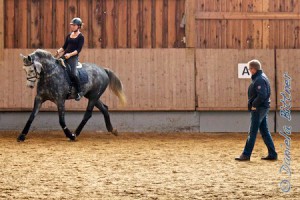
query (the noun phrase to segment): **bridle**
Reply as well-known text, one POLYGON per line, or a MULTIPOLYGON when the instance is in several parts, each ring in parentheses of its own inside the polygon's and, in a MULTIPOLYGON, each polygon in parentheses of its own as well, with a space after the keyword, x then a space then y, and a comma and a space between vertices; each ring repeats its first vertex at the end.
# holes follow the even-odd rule
POLYGON ((35 73, 35 75, 30 77, 27 76, 27 81, 33 82, 33 83, 38 79, 40 78, 40 73, 38 73, 36 67, 33 62, 28 63, 30 64, 24 64, 24 66, 28 67, 33 65, 35 73), (35 80, 32 80, 33 79, 35 80))

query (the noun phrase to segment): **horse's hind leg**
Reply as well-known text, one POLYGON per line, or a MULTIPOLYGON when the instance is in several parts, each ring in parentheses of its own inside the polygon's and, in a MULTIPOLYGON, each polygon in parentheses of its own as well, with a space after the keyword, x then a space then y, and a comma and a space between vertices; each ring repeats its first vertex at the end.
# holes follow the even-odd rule
POLYGON ((95 105, 95 101, 97 100, 93 100, 89 99, 88 105, 85 113, 83 119, 75 131, 76 136, 79 136, 81 132, 85 125, 92 116, 92 112, 95 105))
POLYGON ((37 115, 42 104, 42 101, 40 97, 35 97, 34 103, 34 107, 28 120, 23 130, 19 136, 18 135, 17 141, 19 142, 23 142, 26 138, 26 136, 35 117, 37 115))
POLYGON ((99 100, 98 100, 95 105, 102 113, 104 116, 106 126, 107 130, 116 136, 118 135, 117 129, 113 129, 110 119, 110 117, 108 111, 108 106, 107 106, 104 104, 99 100))

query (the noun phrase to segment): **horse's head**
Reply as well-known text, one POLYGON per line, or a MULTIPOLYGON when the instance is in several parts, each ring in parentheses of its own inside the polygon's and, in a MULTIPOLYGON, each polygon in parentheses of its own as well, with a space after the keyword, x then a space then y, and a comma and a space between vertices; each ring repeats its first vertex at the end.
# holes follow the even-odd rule
POLYGON ((42 64, 35 58, 34 54, 31 54, 27 56, 20 54, 21 58, 22 57, 24 65, 23 68, 24 69, 26 73, 27 83, 27 87, 34 88, 35 84, 36 81, 40 78, 40 74, 42 70, 42 64))

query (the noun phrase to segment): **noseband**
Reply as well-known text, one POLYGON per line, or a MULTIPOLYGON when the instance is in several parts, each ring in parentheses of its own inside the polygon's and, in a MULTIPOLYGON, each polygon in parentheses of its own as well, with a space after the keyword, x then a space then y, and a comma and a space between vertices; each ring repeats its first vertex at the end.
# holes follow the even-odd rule
POLYGON ((36 67, 33 62, 32 62, 28 64, 24 64, 24 66, 28 67, 33 65, 35 73, 35 75, 30 77, 27 77, 27 81, 34 82, 38 79, 40 78, 40 73, 38 73, 36 67), (35 80, 32 80, 33 79, 35 80))

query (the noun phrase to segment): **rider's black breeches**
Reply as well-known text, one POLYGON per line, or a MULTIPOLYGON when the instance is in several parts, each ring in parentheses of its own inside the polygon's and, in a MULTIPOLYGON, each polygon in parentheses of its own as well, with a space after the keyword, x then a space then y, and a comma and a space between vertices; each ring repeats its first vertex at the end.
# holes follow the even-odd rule
POLYGON ((74 81, 77 92, 80 93, 81 91, 80 82, 77 72, 77 68, 76 68, 78 64, 78 56, 76 55, 77 56, 73 56, 66 60, 66 61, 69 65, 71 69, 71 73, 73 81, 74 81))

